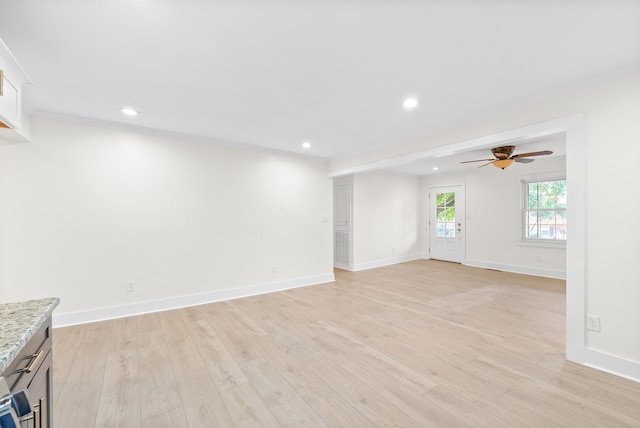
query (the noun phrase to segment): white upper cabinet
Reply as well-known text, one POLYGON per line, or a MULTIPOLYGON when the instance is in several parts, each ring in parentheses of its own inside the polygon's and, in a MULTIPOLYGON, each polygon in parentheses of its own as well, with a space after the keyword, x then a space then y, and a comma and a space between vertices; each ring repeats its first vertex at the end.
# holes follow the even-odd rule
POLYGON ((20 85, 16 85, 13 81, 9 80, 4 70, 0 70, 2 81, 0 88, 0 119, 4 125, 0 125, 14 128, 20 128, 21 123, 20 100, 20 85))
POLYGON ((32 83, 27 75, 3 41, 0 38, 0 72, 2 79, 0 101, 0 128, 4 128, 0 137, 25 137, 22 120, 22 85, 32 83), (5 129, 10 129, 17 132, 7 133, 5 129))

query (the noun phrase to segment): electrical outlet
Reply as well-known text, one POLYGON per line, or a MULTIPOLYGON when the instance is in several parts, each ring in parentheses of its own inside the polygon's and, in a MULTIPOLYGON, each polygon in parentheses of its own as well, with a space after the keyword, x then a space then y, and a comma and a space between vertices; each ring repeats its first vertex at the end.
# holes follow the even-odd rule
POLYGON ((599 316, 587 315, 587 329, 593 331, 600 332, 601 330, 600 318, 599 316))
POLYGON ((133 281, 127 281, 125 288, 126 292, 131 293, 131 292, 135 292, 135 286, 133 281))
POLYGON ((537 255, 536 258, 536 262, 542 262, 542 257, 541 255, 537 255))
POLYGON ((277 266, 272 266, 272 274, 277 274, 277 266))

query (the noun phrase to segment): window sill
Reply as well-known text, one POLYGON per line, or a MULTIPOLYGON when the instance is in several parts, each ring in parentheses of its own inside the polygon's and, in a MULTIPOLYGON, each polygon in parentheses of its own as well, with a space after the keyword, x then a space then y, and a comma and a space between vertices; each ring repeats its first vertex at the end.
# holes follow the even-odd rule
POLYGON ((565 241, 537 240, 519 240, 515 243, 520 246, 541 247, 545 248, 566 249, 566 239, 565 241))

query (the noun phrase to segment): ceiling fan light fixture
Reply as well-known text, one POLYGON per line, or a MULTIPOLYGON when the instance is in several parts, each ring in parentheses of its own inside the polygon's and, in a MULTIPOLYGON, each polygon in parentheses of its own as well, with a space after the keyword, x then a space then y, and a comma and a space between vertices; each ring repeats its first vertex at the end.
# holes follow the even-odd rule
POLYGON ((503 170, 507 167, 511 165, 514 161, 514 159, 503 159, 499 160, 492 162, 492 165, 496 167, 496 168, 503 169, 503 170))
POLYGON ((535 156, 550 155, 554 153, 549 150, 538 151, 534 152, 521 153, 513 155, 512 154, 516 146, 502 146, 491 149, 491 153, 494 155, 494 159, 480 159, 467 161, 463 161, 460 163, 488 162, 478 167, 482 168, 490 164, 494 165, 495 167, 503 170, 508 167, 514 162, 525 163, 529 163, 535 160, 530 158, 535 156))

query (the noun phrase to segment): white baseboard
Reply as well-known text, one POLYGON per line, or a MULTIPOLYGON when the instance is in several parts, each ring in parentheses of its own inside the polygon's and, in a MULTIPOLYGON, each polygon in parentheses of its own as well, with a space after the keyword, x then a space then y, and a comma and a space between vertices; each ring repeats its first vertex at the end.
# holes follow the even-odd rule
POLYGON ((640 382, 640 362, 633 361, 622 358, 589 348, 586 348, 586 358, 585 365, 593 368, 599 370, 628 379, 636 382, 640 382))
POLYGON ((53 327, 60 327, 138 315, 150 313, 235 299, 313 285, 335 281, 335 277, 332 273, 328 274, 269 283, 257 284, 238 288, 214 291, 205 293, 172 297, 171 298, 100 308, 61 314, 52 314, 53 327))
POLYGON ((562 271, 558 271, 525 266, 508 265, 488 262, 473 260, 467 260, 463 263, 468 266, 475 267, 498 270, 503 271, 522 274, 561 279, 566 279, 566 272, 562 271))
POLYGON ((375 268, 396 264, 415 260, 423 258, 420 254, 412 254, 399 257, 381 260, 356 264, 353 265, 352 271, 360 271, 375 268))
POLYGON ((342 269, 351 271, 353 270, 351 265, 343 263, 335 262, 334 265, 334 267, 342 269))

